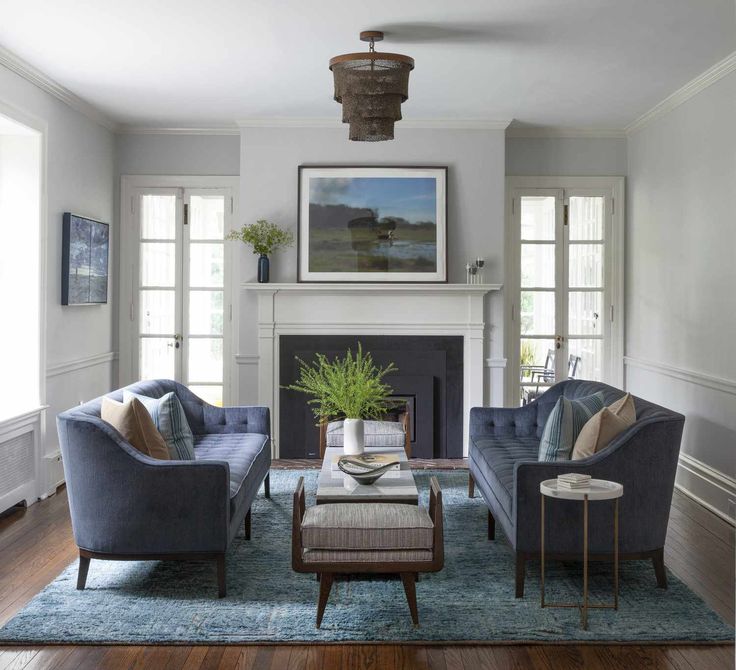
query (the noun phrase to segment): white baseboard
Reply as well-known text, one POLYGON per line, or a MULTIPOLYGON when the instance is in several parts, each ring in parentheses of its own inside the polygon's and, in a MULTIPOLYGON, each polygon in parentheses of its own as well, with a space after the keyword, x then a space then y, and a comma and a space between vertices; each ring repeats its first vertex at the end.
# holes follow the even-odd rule
POLYGON ((676 488, 732 525, 736 525, 736 480, 698 460, 686 454, 680 454, 676 482, 676 488))

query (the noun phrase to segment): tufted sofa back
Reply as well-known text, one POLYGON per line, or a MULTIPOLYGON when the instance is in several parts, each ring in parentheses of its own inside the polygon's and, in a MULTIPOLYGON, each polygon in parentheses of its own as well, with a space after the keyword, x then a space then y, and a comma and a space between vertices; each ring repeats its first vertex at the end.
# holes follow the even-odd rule
MULTIPOLYGON (((170 392, 174 392, 183 406, 190 427, 195 436, 214 433, 256 433, 270 435, 270 419, 268 409, 261 407, 235 407, 221 408, 210 405, 191 392, 187 387, 173 380, 162 379, 156 380, 141 381, 109 393, 105 396, 122 402, 124 390, 150 397, 159 398, 170 392)), ((101 417, 102 396, 63 413, 66 417, 72 419, 77 415, 101 417)))

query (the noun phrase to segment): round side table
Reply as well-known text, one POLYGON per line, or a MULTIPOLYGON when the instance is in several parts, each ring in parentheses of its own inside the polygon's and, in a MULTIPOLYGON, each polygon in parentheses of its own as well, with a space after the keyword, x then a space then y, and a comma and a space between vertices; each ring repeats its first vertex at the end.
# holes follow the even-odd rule
POLYGON ((541 607, 572 607, 579 608, 581 612, 581 622, 583 629, 587 630, 588 612, 589 608, 608 609, 618 609, 619 559, 618 540, 619 499, 623 494, 623 485, 607 480, 592 479, 585 488, 570 488, 558 486, 557 478, 540 482, 541 504, 541 607), (568 500, 581 501, 583 506, 583 603, 545 603, 545 501, 546 497, 568 500), (600 501, 603 500, 614 500, 614 600, 612 604, 603 604, 589 605, 588 600, 588 517, 588 506, 590 501, 600 501))

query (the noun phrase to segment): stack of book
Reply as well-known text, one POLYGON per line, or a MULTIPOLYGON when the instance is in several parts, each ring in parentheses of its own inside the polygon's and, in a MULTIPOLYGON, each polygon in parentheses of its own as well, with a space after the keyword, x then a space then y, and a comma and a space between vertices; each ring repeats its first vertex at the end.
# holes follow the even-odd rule
POLYGON ((557 478, 557 484, 559 488, 574 489, 588 488, 590 484, 591 476, 586 474, 572 473, 560 475, 557 478))

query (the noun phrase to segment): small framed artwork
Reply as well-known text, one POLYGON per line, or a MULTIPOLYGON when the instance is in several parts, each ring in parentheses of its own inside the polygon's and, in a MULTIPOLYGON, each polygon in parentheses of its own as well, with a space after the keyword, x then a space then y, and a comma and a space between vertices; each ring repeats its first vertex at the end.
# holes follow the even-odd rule
POLYGON ((82 305, 107 303, 108 293, 109 225, 104 223, 66 212, 63 217, 62 252, 62 305, 82 305))
POLYGON ((298 257, 298 281, 305 282, 447 282, 447 167, 367 167, 299 166, 298 257))

